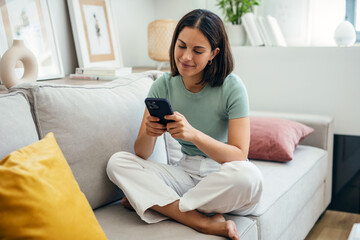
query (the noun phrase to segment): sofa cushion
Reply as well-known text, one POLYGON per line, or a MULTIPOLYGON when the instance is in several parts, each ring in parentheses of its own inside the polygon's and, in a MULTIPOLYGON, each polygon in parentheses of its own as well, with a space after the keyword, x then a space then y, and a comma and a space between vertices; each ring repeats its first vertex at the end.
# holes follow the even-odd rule
MULTIPOLYGON (((121 192, 108 178, 105 171, 107 162, 112 155, 119 151, 134 152, 134 142, 138 133, 145 107, 144 100, 153 81, 152 76, 146 73, 134 74, 103 85, 84 85, 80 86, 47 84, 23 84, 11 90, 21 90, 26 92, 32 105, 38 131, 41 137, 50 132, 54 132, 58 142, 82 190, 93 208, 101 206, 121 198, 121 192)), ((163 138, 159 138, 153 154, 150 159, 161 162, 167 162, 163 138)))
MULTIPOLYGON (((260 230, 260 236, 266 236, 266 239, 277 239, 285 230, 302 210, 304 206, 314 194, 320 186, 324 184, 328 166, 328 156, 326 151, 315 147, 299 145, 295 151, 293 161, 282 163, 277 163, 266 161, 251 161, 259 168, 263 175, 263 194, 258 206, 252 214, 252 218, 256 220, 260 230)), ((322 209, 325 206, 317 206, 322 209)), ((325 197, 323 192, 322 197, 325 197)))
POLYGON ((2 159, 6 156, 11 152, 28 145, 38 140, 38 135, 36 129, 30 110, 30 106, 24 94, 23 93, 15 92, 16 93, 4 94, 0 94, 0 111, 1 115, 0 136, 0 159, 2 159))
POLYGON ((256 159, 286 162, 292 160, 294 151, 299 142, 315 130, 303 124, 285 119, 264 117, 259 117, 251 116, 250 119, 251 137, 250 135, 249 159, 256 159))
MULTIPOLYGON (((121 204, 113 204, 102 208, 95 210, 95 214, 98 220, 109 240, 121 239, 134 240, 138 239, 140 240, 144 239, 151 240, 168 239, 175 240, 192 239, 190 240, 226 239, 222 237, 202 234, 184 225, 171 220, 167 220, 154 224, 148 224, 141 220, 139 216, 133 211, 126 210, 121 204)), ((241 240, 249 240, 258 239, 256 222, 254 220, 244 217, 225 215, 225 218, 233 220, 237 226, 237 229, 241 240)))
POLYGON ((54 137, 53 133, 49 133, 45 138, 39 141, 13 152, 0 162, 0 239, 95 239, 107 239, 96 219, 92 209, 80 189, 54 137))

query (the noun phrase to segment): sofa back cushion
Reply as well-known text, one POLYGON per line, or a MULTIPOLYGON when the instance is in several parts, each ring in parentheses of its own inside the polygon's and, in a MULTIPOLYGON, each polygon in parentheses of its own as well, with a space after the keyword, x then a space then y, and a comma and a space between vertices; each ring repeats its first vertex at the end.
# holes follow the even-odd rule
POLYGON ((19 92, 15 93, 5 94, 0 94, 0 111, 1 115, 0 120, 0 160, 7 156, 11 152, 35 142, 38 141, 38 135, 36 129, 30 110, 30 106, 24 94, 19 92))
MULTIPOLYGON (((144 100, 153 81, 150 75, 142 74, 134 74, 127 78, 123 78, 103 85, 84 86, 43 84, 23 84, 16 88, 24 91, 29 95, 29 99, 33 107, 33 112, 40 137, 43 138, 48 132, 53 132, 61 149, 71 168, 76 179, 93 209, 116 200, 120 198, 122 193, 108 178, 106 172, 106 165, 112 154, 121 151, 134 152, 134 142, 138 133, 145 107, 144 100)), ((161 162, 167 163, 164 140, 160 137, 151 159, 161 162)))
POLYGON ((0 162, 0 239, 50 239, 55 240, 74 239, 103 240, 107 239, 98 222, 89 204, 84 195, 80 190, 62 153, 54 137, 53 133, 49 133, 45 138, 18 150, 13 152, 0 162))

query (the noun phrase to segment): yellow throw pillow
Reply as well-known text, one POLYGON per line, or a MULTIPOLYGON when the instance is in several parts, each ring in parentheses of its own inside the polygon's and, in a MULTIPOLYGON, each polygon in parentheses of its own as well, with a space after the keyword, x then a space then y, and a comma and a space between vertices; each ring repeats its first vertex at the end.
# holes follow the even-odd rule
POLYGON ((57 239, 61 240, 70 239, 97 239, 107 239, 97 220, 85 196, 81 191, 55 139, 53 133, 49 133, 41 140, 12 153, 5 158, 0 163, 0 239, 57 239))

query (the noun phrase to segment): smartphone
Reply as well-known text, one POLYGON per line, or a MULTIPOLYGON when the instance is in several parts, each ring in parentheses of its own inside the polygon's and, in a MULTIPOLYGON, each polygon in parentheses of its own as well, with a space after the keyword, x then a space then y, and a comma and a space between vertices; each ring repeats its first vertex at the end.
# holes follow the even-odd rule
POLYGON ((159 118, 160 119, 159 123, 167 125, 166 124, 169 122, 173 122, 173 120, 168 120, 164 119, 164 116, 173 114, 173 111, 170 104, 168 100, 164 98, 146 98, 145 101, 146 106, 151 116, 154 116, 159 118))

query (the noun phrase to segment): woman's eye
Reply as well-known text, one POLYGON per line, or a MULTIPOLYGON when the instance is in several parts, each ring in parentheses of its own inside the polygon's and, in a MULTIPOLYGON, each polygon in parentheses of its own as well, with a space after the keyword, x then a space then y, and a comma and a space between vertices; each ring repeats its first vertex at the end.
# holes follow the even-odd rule
POLYGON ((195 50, 193 51, 197 54, 202 54, 202 52, 195 50))
POLYGON ((179 48, 184 49, 187 47, 179 45, 178 46, 179 48))

